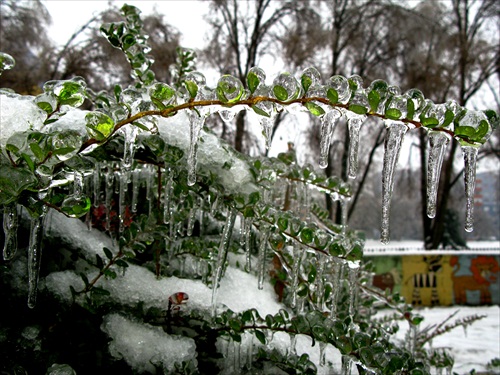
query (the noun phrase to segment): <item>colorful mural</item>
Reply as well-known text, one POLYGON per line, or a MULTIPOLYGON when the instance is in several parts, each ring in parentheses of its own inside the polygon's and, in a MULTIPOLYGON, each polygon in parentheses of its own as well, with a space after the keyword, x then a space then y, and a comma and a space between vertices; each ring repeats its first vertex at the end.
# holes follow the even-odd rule
POLYGON ((470 254, 444 254, 434 253, 427 255, 395 255, 366 257, 374 264, 375 274, 373 280, 373 285, 383 290, 388 289, 395 292, 399 292, 409 302, 416 306, 457 305, 472 305, 495 304, 500 305, 500 256, 494 255, 470 254))

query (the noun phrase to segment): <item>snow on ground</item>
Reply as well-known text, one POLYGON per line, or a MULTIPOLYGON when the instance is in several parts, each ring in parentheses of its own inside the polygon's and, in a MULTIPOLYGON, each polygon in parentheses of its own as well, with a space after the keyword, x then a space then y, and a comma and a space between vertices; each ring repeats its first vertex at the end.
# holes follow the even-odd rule
MULTIPOLYGON (((453 367, 453 372, 460 375, 467 374, 474 369, 479 373, 487 370, 486 366, 488 362, 495 358, 500 358, 500 306, 486 306, 480 307, 459 306, 443 307, 425 308, 414 311, 421 315, 426 319, 422 323, 422 330, 431 325, 438 324, 445 320, 448 316, 458 310, 457 315, 446 324, 449 324, 460 318, 473 315, 486 315, 486 318, 480 320, 474 323, 465 330, 459 327, 449 332, 435 338, 432 343, 432 348, 446 348, 455 359, 455 363, 453 367)), ((404 340, 407 330, 407 326, 400 324, 400 331, 396 334, 396 339, 400 340, 404 340)), ((497 368, 493 373, 500 374, 500 369, 497 368)))

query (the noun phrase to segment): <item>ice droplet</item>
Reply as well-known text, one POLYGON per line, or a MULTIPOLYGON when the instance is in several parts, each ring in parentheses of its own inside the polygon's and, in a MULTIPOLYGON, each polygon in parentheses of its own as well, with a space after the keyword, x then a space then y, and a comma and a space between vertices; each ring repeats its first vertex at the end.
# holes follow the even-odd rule
POLYGON ((0 52, 0 76, 3 72, 3 71, 12 69, 15 65, 15 61, 13 57, 6 53, 0 52))
POLYGON ((447 133, 443 132, 429 131, 429 141, 430 147, 427 165, 427 216, 430 218, 434 218, 436 214, 436 204, 440 173, 443 161, 443 157, 450 139, 450 137, 447 133))
POLYGON ((187 161, 188 165, 188 173, 187 182, 189 186, 193 186, 196 182, 196 176, 197 154, 198 142, 200 133, 202 128, 205 121, 205 117, 203 115, 199 115, 196 110, 189 113, 190 129, 190 141, 187 161))
POLYGON ((384 153, 382 177, 382 214, 381 237, 381 242, 385 244, 389 242, 389 226, 391 201, 394 184, 394 173, 399 157, 401 147, 405 134, 407 130, 407 126, 402 122, 386 120, 385 123, 387 130, 384 146, 385 148, 384 153))
POLYGON ((348 127, 349 135, 348 168, 348 177, 352 179, 356 178, 357 173, 358 169, 358 161, 359 139, 359 134, 361 126, 364 122, 366 120, 366 116, 353 116, 351 115, 347 122, 348 127))
POLYGON ((45 216, 46 210, 45 208, 44 212, 37 217, 31 219, 30 235, 29 239, 28 254, 28 308, 34 308, 36 304, 36 300, 38 283, 42 251, 41 246, 41 242, 43 230, 43 223, 45 216))
POLYGON ((3 216, 3 228, 5 236, 5 240, 3 250, 3 259, 7 261, 13 258, 17 250, 18 245, 17 240, 18 216, 17 209, 17 205, 15 202, 5 206, 3 216))
POLYGON ((473 224, 474 220, 473 216, 475 183, 476 175, 476 164, 477 156, 479 148, 472 146, 461 145, 462 150, 464 159, 464 180, 465 186, 466 208, 465 231, 469 232, 473 232, 473 224))
POLYGON ((332 109, 321 118, 321 126, 320 149, 320 155, 319 166, 324 169, 328 166, 329 150, 331 143, 335 127, 342 115, 341 112, 335 109, 332 109))
POLYGON ((258 258, 258 289, 261 290, 263 289, 265 272, 266 268, 266 257, 268 245, 268 241, 270 233, 270 227, 264 225, 261 229, 261 235, 259 247, 258 258))
POLYGON ((228 208, 226 216, 226 220, 222 235, 222 236, 218 251, 216 264, 214 270, 212 282, 212 297, 211 301, 212 313, 212 317, 216 317, 216 302, 217 298, 218 284, 220 280, 226 259, 233 228, 234 226, 237 211, 232 208, 228 208))

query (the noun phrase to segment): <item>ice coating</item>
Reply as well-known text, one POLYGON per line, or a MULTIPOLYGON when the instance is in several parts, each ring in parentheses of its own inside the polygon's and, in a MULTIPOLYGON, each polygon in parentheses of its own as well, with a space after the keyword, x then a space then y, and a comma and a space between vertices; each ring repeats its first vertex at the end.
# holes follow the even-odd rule
POLYGON ((319 166, 324 169, 328 166, 329 150, 333 136, 333 134, 335 127, 342 115, 341 112, 335 109, 332 109, 321 118, 321 127, 320 150, 320 155, 319 166))
POLYGON ((166 334, 161 327, 155 327, 145 323, 130 320, 118 314, 109 314, 104 317, 101 329, 104 332, 112 339, 109 344, 109 350, 112 356, 118 359, 123 359, 136 371, 140 373, 156 373, 155 367, 161 367, 165 372, 173 371, 175 364, 196 359, 196 345, 194 340, 186 337, 166 334))
POLYGON ((229 208, 227 214, 226 220, 221 238, 221 240, 217 256, 217 260, 214 268, 212 284, 212 316, 215 317, 216 315, 217 293, 218 289, 218 285, 222 275, 222 273, 227 256, 227 252, 228 250, 237 213, 235 209, 229 208))
POLYGON ((382 177, 382 212, 381 235, 381 242, 385 244, 389 242, 389 226, 391 201, 394 184, 394 172, 398 161, 402 143, 408 128, 404 123, 395 121, 386 121, 387 132, 384 145, 384 153, 382 177))
POLYGON ((18 218, 17 207, 16 203, 4 206, 3 219, 3 227, 5 238, 3 250, 3 259, 6 261, 11 260, 14 256, 17 250, 18 244, 17 240, 18 218))
POLYGON ((469 146, 461 145, 464 161, 464 178, 465 190, 466 204, 465 231, 469 232, 473 232, 473 225, 474 217, 473 219, 474 199, 475 184, 476 174, 476 165, 478 150, 478 148, 474 146, 469 146))
POLYGON ((434 218, 436 214, 436 204, 439 181, 444 154, 450 139, 450 136, 443 132, 430 131, 429 136, 429 141, 430 147, 427 165, 427 216, 430 218, 434 218))

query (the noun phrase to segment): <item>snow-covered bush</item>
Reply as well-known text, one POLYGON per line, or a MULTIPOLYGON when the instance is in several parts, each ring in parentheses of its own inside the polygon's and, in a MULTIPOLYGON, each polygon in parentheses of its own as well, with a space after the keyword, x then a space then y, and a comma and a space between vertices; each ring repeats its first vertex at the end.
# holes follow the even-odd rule
MULTIPOLYGON (((476 152, 499 123, 494 111, 478 112, 459 107, 456 103, 434 104, 415 88, 405 93, 381 80, 364 87, 360 76, 334 76, 323 82, 316 68, 306 69, 298 79, 287 73, 279 74, 269 86, 262 68, 252 68, 245 84, 230 75, 221 76, 215 88, 208 87, 202 74, 189 68, 194 55, 188 50, 180 51, 175 85, 156 81, 137 9, 126 5, 122 10, 126 22, 103 25, 102 31, 112 45, 122 50, 131 64, 135 85, 124 88, 117 86, 110 92, 93 92, 81 78, 46 82, 40 96, 22 96, 3 88, 0 93, 1 106, 0 203, 3 209, 4 238, 2 272, 2 300, 9 303, 0 340, 6 371, 22 368, 35 373, 76 369, 82 373, 99 370, 141 373, 350 373, 354 366, 359 373, 402 374, 426 374, 434 366, 451 367, 446 354, 425 353, 419 345, 417 328, 422 319, 401 298, 370 286, 370 270, 362 264, 363 235, 331 220, 318 199, 326 193, 346 211, 351 193, 348 181, 323 176, 332 132, 339 119, 345 115, 350 134, 349 177, 356 177, 359 128, 369 115, 381 118, 387 127, 383 177, 382 242, 389 241, 389 215, 394 171, 405 132, 422 127, 430 132, 428 213, 432 217, 442 156, 451 137, 458 138, 464 152, 467 205, 466 230, 471 230, 476 152), (218 114, 228 122, 241 110, 250 111, 261 124, 264 136, 269 139, 274 118, 279 111, 307 112, 321 119, 321 147, 318 168, 297 165, 293 147, 276 158, 251 157, 238 153, 203 126, 208 116, 218 114), (406 348, 394 346, 389 337, 398 327, 390 320, 372 320, 376 305, 387 304, 414 329, 406 348), (27 257, 15 251, 27 245, 27 257), (29 310, 18 304, 26 296, 29 310), (89 110, 77 109, 87 100, 89 110)), ((0 54, 0 69, 12 68, 14 61, 6 54, 0 54)))

